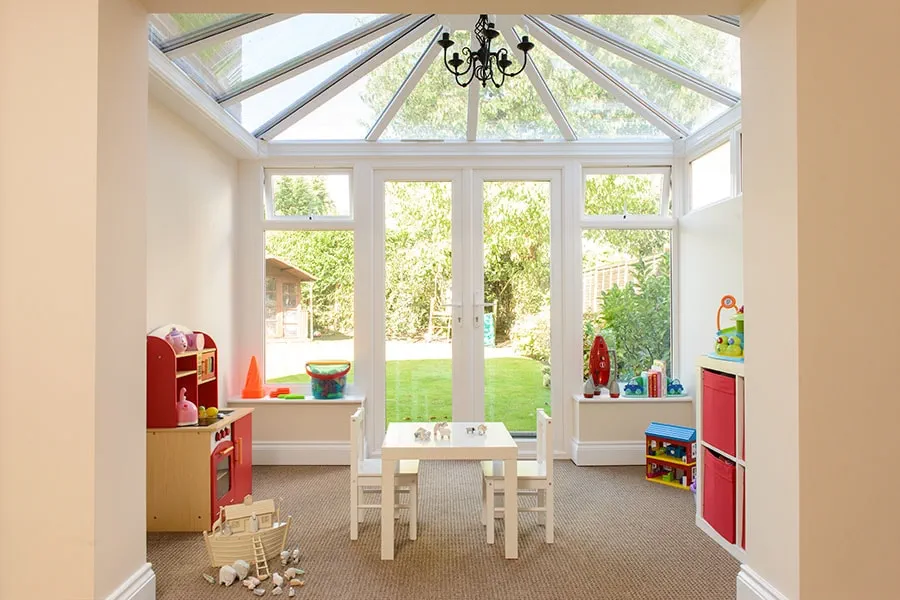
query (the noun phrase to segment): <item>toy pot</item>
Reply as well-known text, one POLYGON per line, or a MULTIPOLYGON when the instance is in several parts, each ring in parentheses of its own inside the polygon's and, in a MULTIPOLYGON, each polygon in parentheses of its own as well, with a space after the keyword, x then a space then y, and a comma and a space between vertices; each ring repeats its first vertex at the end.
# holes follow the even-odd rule
POLYGON ((173 327, 170 332, 166 334, 165 339, 172 347, 175 353, 178 354, 185 352, 188 346, 188 342, 185 334, 173 327))
POLYGON ((186 426, 197 425, 199 421, 198 416, 198 407, 186 398, 186 388, 182 387, 180 391, 180 398, 176 402, 177 426, 186 426))

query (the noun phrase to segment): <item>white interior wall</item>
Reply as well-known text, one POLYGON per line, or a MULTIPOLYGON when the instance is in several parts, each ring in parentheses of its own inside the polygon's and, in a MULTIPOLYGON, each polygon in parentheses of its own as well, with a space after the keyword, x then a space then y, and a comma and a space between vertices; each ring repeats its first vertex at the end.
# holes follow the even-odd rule
POLYGON ((220 356, 218 384, 221 404, 233 391, 228 384, 235 379, 227 373, 234 354, 235 283, 234 276, 235 219, 234 214, 238 192, 237 160, 155 99, 151 98, 149 108, 147 238, 147 332, 170 322, 208 332, 216 342, 220 356))
MULTIPOLYGON (((735 297, 739 305, 743 304, 743 266, 742 197, 737 197, 707 206, 682 217, 679 222, 679 313, 676 317, 680 323, 678 349, 681 381, 690 395, 694 395, 696 388, 693 367, 698 356, 711 351, 716 330, 716 313, 723 295, 729 294, 735 297)), ((730 327, 733 323, 730 319, 734 310, 722 310, 722 327, 730 327)))

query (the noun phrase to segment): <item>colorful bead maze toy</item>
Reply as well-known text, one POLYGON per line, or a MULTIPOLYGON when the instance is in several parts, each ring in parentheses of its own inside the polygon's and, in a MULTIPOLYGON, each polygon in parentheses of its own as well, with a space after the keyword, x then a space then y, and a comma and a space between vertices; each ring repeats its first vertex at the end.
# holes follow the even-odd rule
POLYGON ((717 331, 714 350, 708 355, 713 358, 737 362, 743 362, 744 358, 744 306, 738 308, 734 296, 727 295, 722 298, 717 314, 717 331), (735 326, 722 329, 720 320, 722 309, 734 309, 736 314, 730 318, 735 321, 735 326))

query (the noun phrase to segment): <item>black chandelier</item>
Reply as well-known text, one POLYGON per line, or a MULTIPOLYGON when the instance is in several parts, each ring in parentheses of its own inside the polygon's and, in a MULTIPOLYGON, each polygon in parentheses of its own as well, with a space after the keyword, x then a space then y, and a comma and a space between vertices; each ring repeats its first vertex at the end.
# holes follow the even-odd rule
POLYGON ((461 52, 465 59, 461 58, 459 52, 453 52, 452 58, 448 59, 448 49, 455 44, 446 31, 437 43, 443 48, 445 67, 454 75, 458 85, 465 88, 475 79, 479 80, 484 88, 490 80, 498 89, 504 82, 506 77, 515 77, 525 69, 528 59, 528 53, 535 45, 529 41, 528 35, 524 35, 517 47, 524 55, 521 68, 513 73, 507 70, 512 64, 505 47, 491 52, 491 42, 500 35, 493 23, 488 21, 488 15, 481 14, 473 31, 475 37, 480 46, 476 51, 464 46, 461 52), (466 67, 463 71, 459 69, 465 62, 466 67))

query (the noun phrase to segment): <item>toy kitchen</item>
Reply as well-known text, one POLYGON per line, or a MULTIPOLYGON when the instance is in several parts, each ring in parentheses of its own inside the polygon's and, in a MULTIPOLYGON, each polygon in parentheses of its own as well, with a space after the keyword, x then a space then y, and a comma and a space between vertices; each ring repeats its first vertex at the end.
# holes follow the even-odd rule
POLYGON ((165 326, 147 335, 147 532, 198 532, 210 529, 222 506, 238 503, 252 491, 252 408, 219 409, 217 374, 218 358, 215 343, 209 335, 177 326, 165 326))

